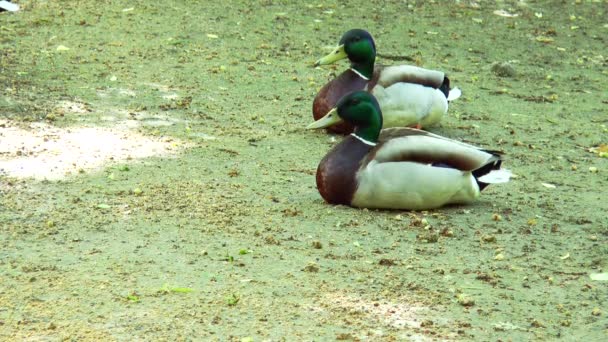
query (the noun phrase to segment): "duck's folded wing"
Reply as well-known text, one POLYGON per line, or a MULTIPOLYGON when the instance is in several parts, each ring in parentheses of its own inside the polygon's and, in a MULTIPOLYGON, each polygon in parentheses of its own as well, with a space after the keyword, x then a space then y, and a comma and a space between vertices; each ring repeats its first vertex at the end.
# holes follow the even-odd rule
POLYGON ((368 154, 365 164, 373 160, 380 163, 407 161, 454 168, 464 171, 472 171, 500 159, 498 154, 482 150, 471 145, 442 137, 425 131, 405 128, 383 129, 378 145, 368 154))
POLYGON ((443 72, 434 70, 426 69, 414 66, 406 65, 401 65, 397 66, 383 66, 378 80, 378 84, 386 88, 394 84, 399 82, 414 83, 430 87, 437 88, 441 87, 444 82, 445 76, 443 72))

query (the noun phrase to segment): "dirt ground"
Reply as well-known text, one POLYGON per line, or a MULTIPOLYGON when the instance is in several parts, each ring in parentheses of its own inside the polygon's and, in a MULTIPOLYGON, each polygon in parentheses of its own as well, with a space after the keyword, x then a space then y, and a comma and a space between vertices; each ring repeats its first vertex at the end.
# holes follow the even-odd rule
POLYGON ((442 340, 515 341, 533 340, 608 341, 608 282, 594 277, 608 271, 608 161, 606 147, 608 140, 608 4, 604 1, 329 1, 309 3, 300 1, 22 1, 22 11, 0 15, 0 340, 53 341, 197 341, 289 341, 310 340, 429 341, 442 340), (312 120, 311 105, 317 89, 348 65, 313 68, 312 63, 333 48, 344 31, 355 27, 368 29, 375 37, 381 64, 413 64, 446 71, 463 93, 433 132, 507 153, 504 165, 517 175, 510 183, 488 187, 476 204, 422 212, 362 210, 325 204, 315 188, 314 174, 319 160, 341 137, 303 129, 312 120))

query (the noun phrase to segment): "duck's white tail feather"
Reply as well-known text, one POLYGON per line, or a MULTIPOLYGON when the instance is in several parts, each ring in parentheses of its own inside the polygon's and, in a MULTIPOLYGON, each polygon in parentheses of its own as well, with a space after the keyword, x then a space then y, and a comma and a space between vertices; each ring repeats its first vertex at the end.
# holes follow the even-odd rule
POLYGON ((477 179, 480 182, 486 183, 488 184, 505 183, 509 181, 512 175, 511 171, 507 169, 499 169, 497 170, 493 170, 487 174, 482 176, 477 179))
POLYGON ((14 12, 19 10, 19 6, 10 2, 6 1, 0 1, 0 8, 4 9, 5 10, 14 12))
POLYGON ((454 88, 450 89, 447 99, 447 101, 453 101, 457 99, 461 96, 462 93, 460 89, 456 87, 457 88, 454 88))

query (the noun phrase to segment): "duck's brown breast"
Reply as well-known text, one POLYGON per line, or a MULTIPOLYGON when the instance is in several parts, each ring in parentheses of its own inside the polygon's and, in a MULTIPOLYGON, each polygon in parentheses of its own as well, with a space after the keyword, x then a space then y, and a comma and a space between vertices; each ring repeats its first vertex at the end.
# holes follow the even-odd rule
MULTIPOLYGON (((363 90, 367 84, 367 80, 363 79, 350 69, 348 69, 321 88, 319 92, 316 96, 313 102, 313 117, 315 121, 326 115, 344 95, 354 91, 363 90)), ((348 134, 352 132, 354 127, 346 122, 342 122, 328 128, 329 131, 342 134, 348 134)))
POLYGON ((356 174, 364 158, 373 147, 364 143, 352 136, 348 136, 331 150, 321 161, 317 169, 316 178, 317 187, 322 197, 329 203, 350 205, 354 194, 358 186, 356 178, 356 174))

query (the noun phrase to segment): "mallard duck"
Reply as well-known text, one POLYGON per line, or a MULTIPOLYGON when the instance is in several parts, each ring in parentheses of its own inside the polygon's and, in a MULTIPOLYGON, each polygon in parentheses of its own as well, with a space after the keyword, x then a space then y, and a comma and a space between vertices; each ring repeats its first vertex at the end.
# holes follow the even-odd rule
POLYGON ((316 173, 317 187, 322 197, 329 203, 350 205, 355 207, 418 210, 437 208, 447 204, 468 203, 479 197, 480 193, 488 184, 508 182, 511 174, 508 170, 500 169, 502 161, 499 153, 485 150, 414 128, 392 128, 381 130, 383 119, 379 103, 372 94, 364 91, 356 91, 342 98, 325 117, 309 125, 309 129, 323 128, 344 120, 355 127, 353 133, 346 137, 321 160, 316 173))
MULTIPOLYGON (((384 114, 384 128, 413 126, 418 128, 430 126, 439 122, 448 109, 448 102, 457 99, 461 93, 458 88, 450 90, 450 82, 443 72, 408 65, 390 66, 375 65, 376 51, 374 40, 366 30, 354 29, 346 32, 340 40, 337 48, 326 56, 316 61, 315 66, 330 64, 347 57, 351 63, 350 68, 322 87, 313 102, 313 116, 316 121, 328 113, 344 95, 357 90, 365 90, 371 92, 377 99, 384 114)), ((348 133, 352 132, 353 127, 345 123, 327 129, 338 133, 348 133)))

